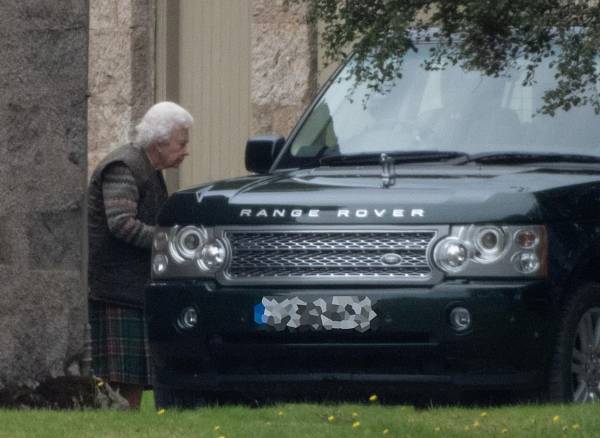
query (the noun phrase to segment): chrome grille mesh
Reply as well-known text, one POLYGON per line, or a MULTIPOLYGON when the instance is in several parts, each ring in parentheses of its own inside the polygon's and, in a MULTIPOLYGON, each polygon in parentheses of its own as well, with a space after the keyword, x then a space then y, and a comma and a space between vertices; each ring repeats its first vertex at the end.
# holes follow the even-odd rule
POLYGON ((432 275, 427 256, 428 247, 436 235, 435 231, 419 231, 384 232, 261 232, 227 231, 224 236, 229 240, 232 250, 232 258, 226 274, 230 278, 236 280, 277 279, 298 280, 328 278, 388 278, 401 280, 418 279, 427 279, 432 275), (396 262, 391 266, 384 262, 384 255, 395 254, 396 262))

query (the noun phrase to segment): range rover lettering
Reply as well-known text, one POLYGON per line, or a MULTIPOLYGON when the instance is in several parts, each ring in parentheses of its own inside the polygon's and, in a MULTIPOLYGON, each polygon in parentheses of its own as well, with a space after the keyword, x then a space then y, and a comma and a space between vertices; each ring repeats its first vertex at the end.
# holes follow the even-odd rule
POLYGON ((405 56, 403 77, 386 93, 370 95, 366 86, 358 84, 349 98, 355 79, 347 74, 352 61, 338 72, 313 103, 287 140, 277 136, 256 137, 246 143, 246 166, 253 175, 217 182, 173 193, 160 214, 153 244, 152 279, 146 293, 146 311, 158 404, 189 407, 208 393, 241 392, 246 394, 284 390, 309 393, 330 385, 371 391, 375 387, 398 393, 416 388, 445 388, 458 392, 483 389, 536 390, 554 401, 591 401, 600 398, 600 120, 588 106, 548 115, 537 112, 544 91, 554 84, 553 72, 548 63, 538 69, 535 84, 523 86, 525 71, 518 66, 500 77, 488 77, 453 66, 440 70, 421 69, 429 47, 421 43, 418 51, 405 56))

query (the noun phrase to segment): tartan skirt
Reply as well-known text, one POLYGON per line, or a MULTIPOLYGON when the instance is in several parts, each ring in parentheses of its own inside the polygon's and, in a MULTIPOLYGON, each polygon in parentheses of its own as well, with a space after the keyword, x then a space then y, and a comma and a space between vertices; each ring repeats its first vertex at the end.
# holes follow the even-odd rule
POLYGON ((129 308, 95 300, 89 300, 89 320, 91 328, 92 352, 92 368, 94 375, 110 382, 116 382, 130 384, 148 385, 152 380, 145 320, 142 309, 129 308))

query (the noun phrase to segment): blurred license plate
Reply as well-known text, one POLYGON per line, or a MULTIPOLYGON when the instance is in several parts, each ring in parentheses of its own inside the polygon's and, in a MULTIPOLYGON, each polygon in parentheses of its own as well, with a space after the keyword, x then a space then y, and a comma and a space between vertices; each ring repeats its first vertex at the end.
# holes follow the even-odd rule
POLYGON ((278 331, 308 327, 315 330, 353 330, 364 332, 371 329, 371 323, 378 316, 373 310, 374 299, 362 296, 329 296, 320 298, 280 297, 263 297, 260 303, 254 305, 254 321, 261 326, 272 327, 278 331))

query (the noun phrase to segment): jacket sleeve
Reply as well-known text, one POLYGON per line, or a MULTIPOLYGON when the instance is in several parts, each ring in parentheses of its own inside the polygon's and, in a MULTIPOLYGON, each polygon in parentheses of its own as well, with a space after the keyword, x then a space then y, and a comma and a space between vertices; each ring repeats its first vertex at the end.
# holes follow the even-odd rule
POLYGON ((130 169, 124 163, 116 162, 106 168, 103 173, 102 192, 105 213, 109 230, 114 237, 141 248, 151 248, 154 227, 144 223, 137 218, 138 210, 138 203, 140 196, 134 177, 130 169))

